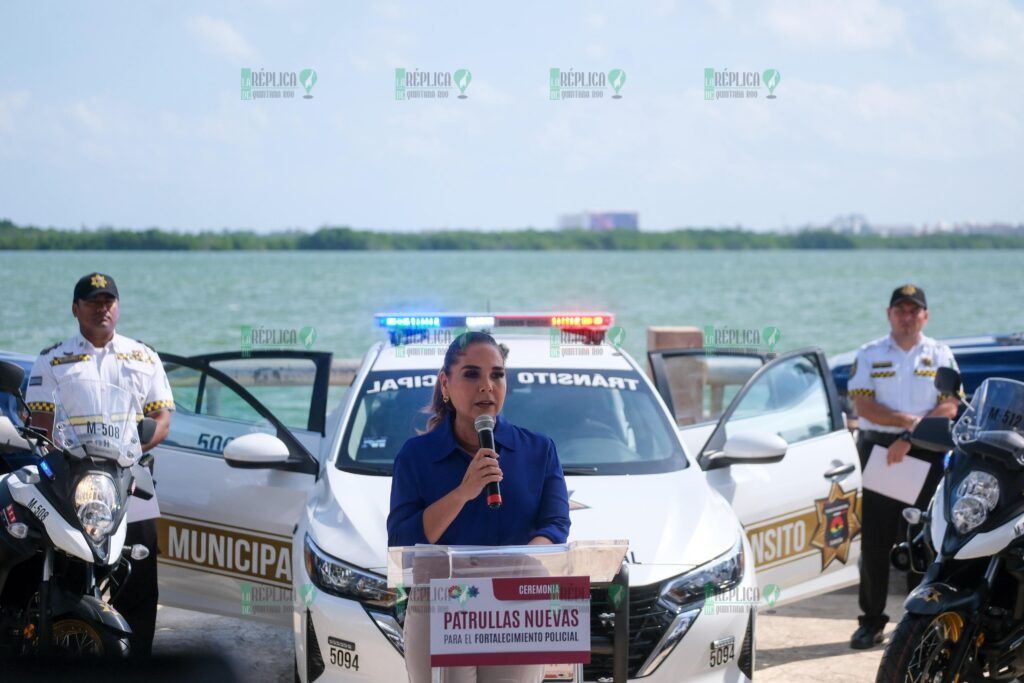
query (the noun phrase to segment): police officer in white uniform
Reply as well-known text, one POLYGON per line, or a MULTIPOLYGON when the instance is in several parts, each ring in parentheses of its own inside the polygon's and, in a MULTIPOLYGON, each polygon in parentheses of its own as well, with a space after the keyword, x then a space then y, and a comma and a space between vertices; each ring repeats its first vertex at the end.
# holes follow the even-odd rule
MULTIPOLYGON (((79 333, 64 341, 41 351, 31 371, 26 399, 32 414, 32 425, 51 431, 54 417, 53 392, 56 386, 87 380, 104 381, 133 392, 145 416, 153 418, 157 423, 154 439, 142 445, 143 452, 149 451, 167 436, 174 404, 170 387, 161 362, 156 352, 144 343, 121 336, 114 331, 119 318, 119 299, 116 284, 108 274, 90 273, 79 280, 74 289, 72 312, 79 324, 79 333)), ((126 545, 143 544, 150 550, 146 560, 132 562, 131 576, 114 605, 132 627, 131 650, 137 657, 150 654, 154 634, 158 594, 156 564, 158 554, 156 524, 159 511, 155 497, 148 502, 131 496, 129 500, 126 545)))
MULTIPOLYGON (((869 455, 876 445, 886 447, 886 465, 898 463, 909 455, 930 462, 932 466, 916 502, 918 508, 926 507, 942 475, 941 454, 912 448, 908 436, 923 416, 955 417, 958 405, 956 397, 941 394, 933 387, 936 369, 943 366, 958 368, 949 346, 921 334, 929 318, 925 292, 911 283, 893 290, 887 311, 891 334, 861 346, 851 369, 848 390, 859 417, 858 450, 862 467, 866 466, 869 455)), ((902 513, 905 503, 865 488, 863 492, 862 521, 862 547, 859 595, 860 608, 859 627, 851 638, 851 648, 867 649, 883 641, 882 631, 888 620, 885 610, 892 546, 906 535, 902 513)), ((908 574, 908 589, 915 580, 908 574)))

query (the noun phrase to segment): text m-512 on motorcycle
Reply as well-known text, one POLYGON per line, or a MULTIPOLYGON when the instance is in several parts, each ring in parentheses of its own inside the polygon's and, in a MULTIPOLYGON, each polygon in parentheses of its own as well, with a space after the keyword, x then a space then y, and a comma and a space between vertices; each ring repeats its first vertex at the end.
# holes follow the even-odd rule
MULTIPOLYGON (((904 601, 906 612, 887 646, 876 681, 1011 681, 1024 676, 1024 535, 1024 431, 1024 383, 1004 378, 988 378, 980 386, 954 426, 945 418, 924 418, 910 437, 917 447, 948 453, 942 480, 926 512, 909 507, 903 515, 910 523, 907 540, 893 548, 893 564, 899 569, 925 573, 920 584, 904 601)), ((956 370, 939 368, 934 382, 940 392, 959 395, 960 379, 956 370)))

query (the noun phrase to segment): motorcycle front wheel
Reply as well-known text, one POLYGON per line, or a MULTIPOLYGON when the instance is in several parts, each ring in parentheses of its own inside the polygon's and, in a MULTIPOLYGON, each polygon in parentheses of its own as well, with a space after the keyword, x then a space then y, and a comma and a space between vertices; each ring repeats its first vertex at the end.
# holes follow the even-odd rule
MULTIPOLYGON (((126 658, 130 652, 128 638, 120 636, 77 617, 66 616, 56 618, 52 624, 53 650, 61 656, 88 658, 126 658)), ((33 633, 29 640, 30 652, 36 652, 38 645, 38 637, 33 633)))
MULTIPOLYGON (((956 612, 947 612, 934 616, 904 614, 884 652, 875 683, 966 683, 961 671, 950 671, 951 660, 956 646, 964 632, 964 618, 956 612)), ((976 648, 968 653, 967 661, 972 660, 976 652, 976 648)))

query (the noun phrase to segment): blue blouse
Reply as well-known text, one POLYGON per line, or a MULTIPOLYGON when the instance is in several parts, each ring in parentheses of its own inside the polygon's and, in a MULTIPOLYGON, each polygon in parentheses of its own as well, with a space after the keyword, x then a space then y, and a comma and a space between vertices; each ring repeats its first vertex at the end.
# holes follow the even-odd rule
MULTIPOLYGON (((555 543, 566 543, 570 525, 567 489, 554 444, 550 438, 513 425, 499 416, 495 428, 495 441, 503 476, 501 487, 503 506, 492 510, 486 504, 486 488, 475 498, 466 504, 436 543, 442 545, 524 545, 537 536, 543 536, 555 543)), ((472 457, 457 444, 450 418, 425 434, 409 439, 395 457, 387 528, 389 547, 429 543, 423 528, 423 513, 427 507, 448 494, 461 483, 472 457)))

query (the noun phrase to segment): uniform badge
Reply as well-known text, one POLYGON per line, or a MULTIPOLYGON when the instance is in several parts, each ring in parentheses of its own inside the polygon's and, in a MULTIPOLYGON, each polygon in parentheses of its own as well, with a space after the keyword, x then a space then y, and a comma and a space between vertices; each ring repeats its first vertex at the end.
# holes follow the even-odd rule
POLYGON ((103 288, 107 286, 107 282, 106 278, 102 275, 97 273, 92 276, 90 280, 90 284, 94 287, 99 288, 103 288))
POLYGON ((912 296, 917 292, 917 288, 911 284, 907 284, 902 287, 900 291, 902 295, 907 296, 912 296))
POLYGON ((933 361, 931 357, 921 357, 920 360, 921 365, 926 366, 931 366, 933 365, 933 361))
POLYGON ((877 362, 872 362, 872 369, 885 368, 891 368, 893 364, 892 365, 892 361, 881 361, 877 362))
POLYGON ((817 520, 817 527, 810 544, 820 549, 822 556, 822 572, 836 559, 845 564, 848 560, 851 541, 860 534, 861 524, 856 512, 856 490, 845 492, 837 482, 833 481, 828 497, 815 500, 815 508, 817 520))

